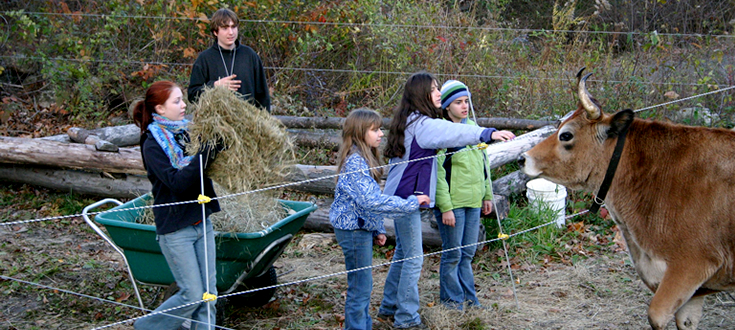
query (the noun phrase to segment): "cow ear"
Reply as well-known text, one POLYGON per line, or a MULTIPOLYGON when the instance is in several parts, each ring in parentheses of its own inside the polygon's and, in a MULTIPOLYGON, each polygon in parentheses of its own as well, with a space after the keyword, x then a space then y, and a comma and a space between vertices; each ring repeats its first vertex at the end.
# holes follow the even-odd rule
POLYGON ((619 135, 623 130, 628 128, 633 121, 635 116, 634 112, 630 109, 626 109, 616 113, 611 120, 609 128, 607 132, 608 138, 613 138, 619 135))

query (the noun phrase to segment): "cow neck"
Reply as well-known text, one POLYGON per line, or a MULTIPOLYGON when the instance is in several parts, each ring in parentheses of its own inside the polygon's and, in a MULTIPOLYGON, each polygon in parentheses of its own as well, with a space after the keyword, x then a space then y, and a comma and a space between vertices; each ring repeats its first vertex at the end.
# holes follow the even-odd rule
POLYGON ((614 151, 609 163, 604 179, 593 201, 593 203, 589 210, 590 214, 595 214, 604 203, 605 198, 615 174, 619 161, 621 157, 626 137, 630 124, 630 122, 621 129, 614 151))

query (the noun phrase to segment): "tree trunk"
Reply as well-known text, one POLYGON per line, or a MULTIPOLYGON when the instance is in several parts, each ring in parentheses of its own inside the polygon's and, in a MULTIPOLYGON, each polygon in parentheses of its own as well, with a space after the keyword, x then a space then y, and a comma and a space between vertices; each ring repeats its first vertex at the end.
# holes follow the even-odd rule
MULTIPOLYGON (((13 138, 0 138, 0 163, 29 164, 67 168, 72 168, 113 173, 122 173, 142 175, 146 175, 138 148, 120 148, 118 153, 102 152, 96 151, 92 146, 81 144, 71 144, 39 139, 13 138)), ((518 159, 521 153, 526 151, 532 147, 555 130, 553 126, 547 126, 541 129, 519 136, 513 141, 490 144, 487 149, 489 168, 496 168, 518 159)), ((336 166, 295 165, 289 172, 287 180, 293 182, 319 178, 325 176, 336 174, 336 166)), ((529 179, 518 172, 511 176, 494 180, 494 192, 508 197, 511 193, 525 191, 525 183, 529 179)), ((335 186, 334 177, 293 186, 288 189, 313 193, 328 194, 333 193, 335 186)))
POLYGON ((77 170, 68 170, 48 167, 7 164, 0 164, 0 181, 31 184, 61 191, 115 198, 134 198, 151 191, 151 184, 147 177, 138 175, 115 174, 115 175, 99 172, 89 172, 77 170))
POLYGON ((531 120, 525 119, 503 118, 477 118, 477 124, 482 127, 492 127, 501 130, 524 130, 529 131, 536 130, 549 125, 554 125, 555 121, 531 120))
POLYGON ((96 136, 98 139, 106 141, 118 146, 127 146, 138 145, 140 141, 140 129, 135 125, 124 125, 120 126, 114 126, 91 130, 75 127, 70 128, 67 132, 72 141, 79 143, 85 143, 85 140, 90 136, 96 136))
POLYGON ((288 187, 288 189, 301 191, 320 194, 333 194, 335 189, 336 184, 335 182, 336 178, 331 178, 316 180, 322 177, 334 175, 336 174, 336 166, 325 166, 303 165, 298 164, 291 167, 287 172, 286 181, 293 182, 298 182, 310 179, 316 179, 310 182, 288 187))
MULTIPOLYGON (((40 138, 61 142, 71 142, 70 136, 87 136, 92 135, 109 142, 120 147, 125 147, 139 144, 140 129, 132 123, 127 125, 114 126, 88 130, 81 128, 76 128, 68 134, 64 134, 40 138)), ((341 130, 345 118, 337 117, 307 117, 285 116, 273 116, 282 122, 288 129, 328 129, 341 130)), ((551 121, 547 121, 507 118, 477 118, 478 125, 485 127, 493 127, 500 130, 534 130, 555 123, 551 121)), ((316 144, 320 142, 325 143, 331 148, 337 148, 339 144, 339 133, 333 133, 338 139, 327 138, 323 141, 323 137, 299 130, 295 130, 294 133, 302 134, 301 138, 305 146, 316 144)), ((391 118, 383 118, 383 127, 387 128, 391 118)), ((83 143, 85 139, 81 139, 78 143, 83 143)))
MULTIPOLYGON (((303 228, 309 230, 321 232, 333 232, 334 230, 329 220, 329 210, 333 200, 331 199, 322 199, 317 202, 319 208, 310 214, 307 218, 303 228)), ((425 246, 441 246, 441 239, 437 227, 432 227, 430 223, 426 221, 421 221, 422 241, 425 246)), ((389 218, 385 218, 384 223, 386 230, 386 236, 390 242, 395 242, 395 229, 394 220, 389 218)), ((432 211, 428 210, 421 213, 432 211)))
MULTIPOLYGON (((334 230, 329 220, 329 209, 334 199, 321 199, 316 202, 319 208, 310 214, 307 218, 303 228, 309 230, 321 232, 333 232, 334 230)), ((432 247, 441 246, 441 239, 435 220, 433 210, 423 208, 421 212, 422 216, 421 227, 423 245, 432 247)), ((508 199, 503 196, 494 196, 496 208, 500 211, 501 220, 507 216, 510 205, 508 199)), ((389 242, 395 242, 395 229, 394 220, 389 218, 385 218, 384 223, 386 230, 386 235, 389 242)), ((495 209, 491 214, 486 216, 496 220, 495 209)), ((485 237, 478 237, 478 241, 485 240, 485 237)))
POLYGON ((545 126, 540 129, 518 136, 513 140, 505 142, 494 142, 489 145, 486 150, 490 168, 496 168, 511 162, 518 160, 522 153, 529 150, 538 143, 556 131, 555 126, 545 126))
MULTIPOLYGON (((304 129, 308 128, 323 129, 341 129, 344 122, 344 118, 338 117, 307 117, 285 116, 273 116, 282 122, 287 128, 300 128, 304 129)), ((532 120, 508 118, 477 118, 477 124, 483 127, 493 127, 500 130, 534 130, 544 126, 553 124, 553 121, 532 120)), ((383 128, 388 127, 391 118, 383 118, 383 128)))
POLYGON ((96 151, 94 146, 83 144, 71 144, 39 139, 0 137, 0 163, 28 164, 39 165, 50 165, 64 168, 85 169, 116 173, 123 173, 145 175, 146 173, 143 167, 139 150, 131 148, 120 148, 118 152, 102 152, 96 151))
POLYGON ((498 179, 493 180, 493 193, 499 195, 508 197, 512 194, 520 193, 526 190, 526 183, 531 179, 520 170, 511 173, 505 176, 498 179))
POLYGON ((299 129, 287 129, 287 131, 292 139, 292 140, 297 146, 311 148, 325 148, 333 151, 337 151, 341 142, 341 137, 338 131, 332 130, 321 130, 299 129))

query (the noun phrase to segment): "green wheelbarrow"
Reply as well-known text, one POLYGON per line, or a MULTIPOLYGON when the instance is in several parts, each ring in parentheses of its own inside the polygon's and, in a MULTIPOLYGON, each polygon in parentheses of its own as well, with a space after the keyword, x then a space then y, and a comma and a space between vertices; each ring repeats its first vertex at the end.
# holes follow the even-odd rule
MULTIPOLYGON (((225 294, 270 286, 277 284, 277 275, 272 265, 290 242, 295 234, 303 225, 309 214, 318 208, 314 203, 280 200, 281 205, 297 212, 258 232, 248 233, 215 233, 217 284, 218 293, 225 294)), ((155 226, 138 223, 143 215, 144 209, 131 209, 149 205, 152 195, 146 194, 124 204, 116 199, 105 199, 89 205, 83 209, 82 215, 87 224, 122 256, 141 308, 145 308, 136 283, 159 286, 171 286, 175 281, 156 239, 155 226), (94 209, 110 203, 118 205, 107 212, 95 215, 93 222, 88 215, 94 209), (100 229, 97 223, 104 225, 107 233, 100 229)), ((270 300, 274 293, 275 288, 256 291, 248 294, 231 296, 235 303, 253 307, 262 306, 270 300)))

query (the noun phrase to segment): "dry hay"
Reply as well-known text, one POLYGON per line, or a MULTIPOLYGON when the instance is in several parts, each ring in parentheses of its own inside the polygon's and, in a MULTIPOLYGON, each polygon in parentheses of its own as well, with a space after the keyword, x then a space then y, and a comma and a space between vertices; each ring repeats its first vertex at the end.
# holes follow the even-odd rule
POLYGON ((279 182, 283 179, 283 169, 295 161, 292 143, 282 123, 267 112, 241 99, 238 94, 223 88, 206 88, 195 105, 194 117, 189 127, 192 150, 199 150, 202 144, 214 146, 219 142, 225 146, 226 150, 220 153, 207 171, 209 177, 230 191, 239 192, 259 188, 279 182))
POLYGON ((200 150, 206 145, 211 147, 224 146, 225 150, 220 152, 212 164, 207 168, 206 173, 222 189, 216 189, 218 200, 224 212, 215 213, 211 218, 216 230, 224 232, 255 232, 270 226, 283 219, 287 215, 277 200, 283 190, 276 189, 230 197, 224 196, 276 185, 284 181, 284 169, 296 162, 292 143, 282 123, 267 112, 243 100, 240 94, 230 91, 225 88, 205 88, 197 103, 193 104, 194 116, 189 128, 191 143, 187 146, 187 150, 200 150))
MULTIPOLYGON (((238 233, 243 233, 256 232, 265 229, 295 212, 294 210, 286 210, 271 194, 263 193, 254 193, 230 198, 226 198, 218 199, 221 208, 221 212, 215 213, 210 216, 215 230, 222 232, 238 233)), ((215 182, 215 190, 218 196, 222 196, 226 194, 226 190, 215 182)))
MULTIPOLYGON (((238 198, 226 198, 218 199, 222 211, 212 214, 209 218, 212 222, 214 230, 219 232, 234 233, 247 233, 260 231, 270 226, 291 214, 297 211, 285 208, 272 197, 261 193, 243 195, 238 198), (240 201, 246 200, 244 204, 240 201)), ((151 208, 147 208, 138 222, 144 224, 155 225, 153 212, 151 208)), ((214 188, 217 195, 224 195, 226 192, 223 187, 215 183, 214 188)), ((150 199, 146 205, 152 205, 154 200, 150 199)))
MULTIPOLYGON (((194 117, 189 127, 192 144, 188 147, 192 150, 199 150, 204 145, 216 146, 218 144, 225 146, 225 150, 219 153, 214 162, 207 168, 207 175, 215 182, 223 187, 224 192, 217 192, 218 196, 249 191, 275 185, 283 181, 285 167, 296 162, 292 143, 282 123, 267 112, 243 100, 240 95, 224 88, 206 88, 194 105, 194 117)), ((229 210, 240 210, 224 212, 220 215, 213 217, 213 221, 223 221, 240 223, 238 232, 247 232, 256 231, 282 220, 282 213, 277 211, 279 205, 276 198, 281 195, 281 190, 273 189, 263 192, 220 199, 220 203, 229 210), (240 207, 226 207, 235 203, 240 207)))

